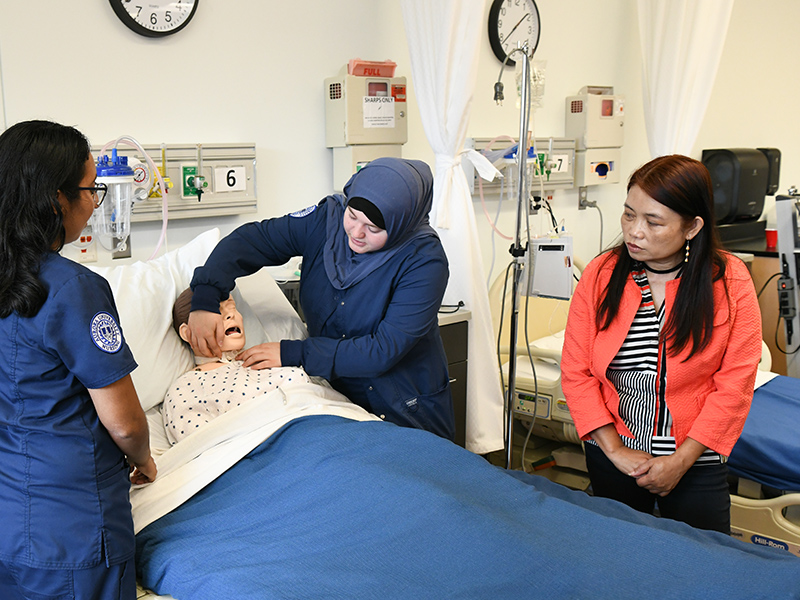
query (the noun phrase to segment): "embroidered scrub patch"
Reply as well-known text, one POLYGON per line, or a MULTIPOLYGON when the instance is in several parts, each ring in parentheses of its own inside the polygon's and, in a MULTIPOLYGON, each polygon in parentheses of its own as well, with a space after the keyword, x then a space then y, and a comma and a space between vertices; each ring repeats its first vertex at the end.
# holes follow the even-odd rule
POLYGON ((122 346, 122 337, 120 329, 112 316, 106 312, 100 312, 95 315, 90 326, 90 331, 93 342, 102 350, 108 353, 116 353, 122 346))
POLYGON ((318 205, 313 205, 301 210, 292 213, 291 212, 289 216, 298 218, 306 216, 310 214, 315 211, 318 205))

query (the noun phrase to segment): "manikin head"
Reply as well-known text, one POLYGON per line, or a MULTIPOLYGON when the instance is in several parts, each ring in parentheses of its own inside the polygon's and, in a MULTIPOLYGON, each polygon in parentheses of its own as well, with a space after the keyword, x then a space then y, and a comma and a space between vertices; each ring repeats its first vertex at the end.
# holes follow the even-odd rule
MULTIPOLYGON (((220 303, 220 313, 222 317, 225 329, 225 336, 221 346, 222 352, 239 351, 244 349, 246 343, 242 316, 237 309, 235 301, 232 296, 220 303)), ((192 291, 188 287, 176 300, 173 306, 173 327, 178 334, 185 342, 189 343, 188 328, 187 324, 191 307, 192 291)), ((193 346, 193 351, 198 354, 197 350, 193 346)))

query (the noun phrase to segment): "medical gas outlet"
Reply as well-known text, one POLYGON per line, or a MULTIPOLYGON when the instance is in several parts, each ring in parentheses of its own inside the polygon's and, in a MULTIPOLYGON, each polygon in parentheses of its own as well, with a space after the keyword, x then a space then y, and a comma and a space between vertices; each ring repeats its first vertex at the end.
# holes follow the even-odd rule
POLYGON ((382 157, 401 157, 401 147, 407 140, 406 77, 394 77, 396 64, 390 61, 372 62, 355 59, 349 62, 336 77, 325 78, 326 146, 333 150, 333 165, 334 189, 340 191, 355 172, 372 160, 382 157))
POLYGON ((182 179, 183 183, 181 196, 184 198, 194 197, 201 201, 202 194, 208 189, 208 183, 204 177, 198 175, 198 167, 195 165, 182 165, 182 179))
POLYGON ((566 97, 565 136, 576 138, 576 152, 575 183, 577 187, 615 183, 620 182, 619 163, 624 137, 624 96, 614 95, 613 87, 597 86, 584 86, 577 95, 566 97))

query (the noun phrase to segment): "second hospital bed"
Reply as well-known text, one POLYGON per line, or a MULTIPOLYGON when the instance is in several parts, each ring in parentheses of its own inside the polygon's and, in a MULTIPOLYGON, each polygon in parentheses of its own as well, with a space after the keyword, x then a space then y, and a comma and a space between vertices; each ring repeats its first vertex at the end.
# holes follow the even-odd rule
POLYGON ((800 438, 797 433, 800 422, 800 379, 783 376, 775 376, 756 389, 750 411, 742 433, 729 458, 728 465, 731 473, 739 477, 737 493, 731 495, 731 513, 732 535, 749 542, 782 549, 800 557, 800 438))

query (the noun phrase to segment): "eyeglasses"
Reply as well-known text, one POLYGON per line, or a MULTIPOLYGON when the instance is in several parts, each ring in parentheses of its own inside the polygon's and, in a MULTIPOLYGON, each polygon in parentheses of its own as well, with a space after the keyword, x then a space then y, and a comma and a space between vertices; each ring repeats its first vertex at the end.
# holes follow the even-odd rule
POLYGON ((95 204, 95 208, 99 208, 103 202, 106 196, 108 189, 108 185, 104 183, 100 183, 95 186, 91 187, 78 187, 77 190, 90 190, 97 199, 95 204))

